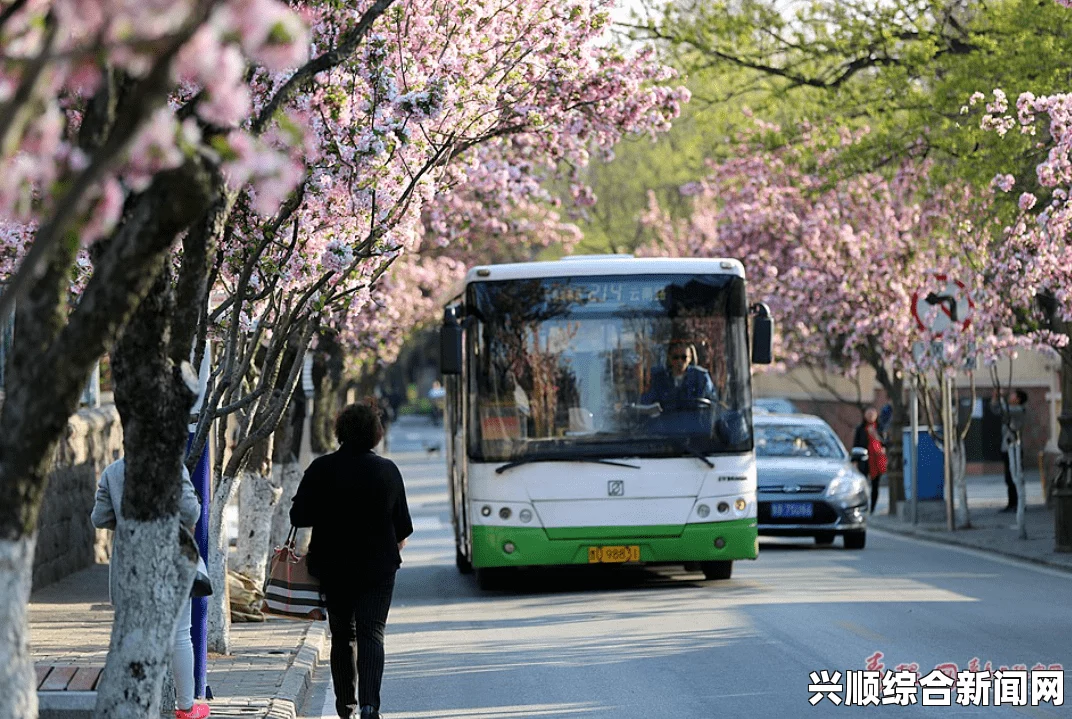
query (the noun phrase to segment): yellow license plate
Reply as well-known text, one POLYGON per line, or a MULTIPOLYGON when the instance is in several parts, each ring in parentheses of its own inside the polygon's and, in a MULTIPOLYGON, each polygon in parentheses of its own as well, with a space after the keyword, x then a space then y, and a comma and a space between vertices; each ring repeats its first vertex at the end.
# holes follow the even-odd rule
POLYGON ((637 562, 640 560, 640 549, 639 545, 630 545, 626 546, 612 546, 588 547, 588 563, 614 563, 637 562))

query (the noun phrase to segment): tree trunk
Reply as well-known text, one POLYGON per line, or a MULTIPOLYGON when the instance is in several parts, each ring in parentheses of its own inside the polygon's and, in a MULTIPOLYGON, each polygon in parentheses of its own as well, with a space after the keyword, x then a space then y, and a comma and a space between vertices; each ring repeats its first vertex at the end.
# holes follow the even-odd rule
MULTIPOLYGON (((117 526, 112 566, 116 595, 113 599, 116 609, 107 661, 97 692, 97 715, 111 719, 140 719, 161 714, 161 680, 170 667, 177 617, 189 594, 196 568, 196 548, 191 536, 180 529, 177 514, 169 518, 147 521, 121 520, 117 526), (185 538, 180 549, 179 536, 185 538)), ((144 478, 128 475, 130 482, 139 482, 144 478)))
MULTIPOLYGON (((285 542, 291 529, 289 514, 294 497, 303 475, 303 469, 298 461, 296 459, 275 466, 280 476, 280 482, 281 496, 274 514, 272 524, 271 543, 272 547, 279 547, 285 542)), ((299 530, 300 535, 303 530, 299 530)))
POLYGON ((37 699, 32 662, 29 654, 27 606, 31 589, 32 568, 36 537, 30 536, 16 540, 0 539, 0 710, 3 716, 18 719, 37 717, 37 699))
POLYGON ((339 392, 342 382, 342 369, 343 353, 333 334, 322 332, 319 337, 313 360, 313 380, 315 389, 311 427, 311 445, 313 453, 317 455, 332 452, 335 446, 334 421, 339 409, 339 392))
POLYGON ((955 519, 958 529, 971 529, 971 524, 967 490, 966 453, 966 446, 963 440, 958 437, 958 441, 954 443, 954 448, 951 465, 955 502, 955 519))
POLYGON ((0 413, 0 542, 4 543, 0 552, 0 582, 6 591, 0 591, 0 659, 0 718, 19 719, 34 717, 34 675, 28 654, 24 650, 27 633, 25 605, 28 595, 19 583, 22 571, 30 572, 37 520, 55 447, 76 407, 88 373, 113 340, 155 278, 161 260, 177 233, 202 211, 208 200, 199 166, 189 166, 157 176, 146 193, 130 200, 123 221, 94 262, 94 273, 73 312, 66 305, 70 284, 69 275, 78 243, 58 242, 44 268, 15 310, 16 328, 5 374, 6 394, 0 413), (25 686, 13 685, 21 678, 25 686))
POLYGON ((289 516, 290 507, 303 473, 301 462, 301 449, 304 436, 303 427, 305 416, 305 396, 298 388, 291 400, 284 419, 276 431, 273 449, 273 471, 277 473, 281 496, 273 514, 270 542, 271 547, 279 547, 285 542, 291 528, 289 516))
POLYGON ((281 478, 271 461, 272 435, 258 443, 251 451, 251 459, 246 471, 242 473, 238 494, 239 500, 239 534, 237 542, 234 570, 253 580, 257 586, 263 586, 270 552, 272 521, 282 493, 280 482, 281 478))
POLYGON ((240 477, 222 476, 214 488, 209 517, 209 538, 207 566, 211 583, 214 588, 222 587, 225 591, 215 591, 208 599, 208 650, 223 655, 229 654, 229 631, 230 623, 229 600, 226 581, 228 565, 227 558, 229 543, 224 522, 224 508, 234 497, 239 487, 240 477))
POLYGON ((904 484, 904 453, 902 445, 902 428, 908 423, 906 402, 904 396, 904 381, 902 376, 890 374, 880 361, 872 364, 876 371, 876 378, 884 389, 893 410, 889 429, 890 437, 887 453, 887 476, 889 499, 888 513, 896 516, 898 503, 905 499, 904 484))
POLYGON ((109 652, 97 695, 97 714, 108 719, 131 719, 159 714, 162 678, 170 665, 177 613, 189 595, 198 556, 190 531, 179 526, 179 507, 183 480, 181 472, 196 381, 187 362, 177 365, 169 355, 170 319, 174 305, 170 268, 166 263, 111 353, 116 406, 123 423, 125 467, 124 487, 114 545, 113 568, 116 612, 109 652))

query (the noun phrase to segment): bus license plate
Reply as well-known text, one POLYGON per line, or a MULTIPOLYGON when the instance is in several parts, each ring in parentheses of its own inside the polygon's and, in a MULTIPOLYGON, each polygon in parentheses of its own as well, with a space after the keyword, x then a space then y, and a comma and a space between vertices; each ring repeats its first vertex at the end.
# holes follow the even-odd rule
POLYGON ((813 504, 810 502, 774 502, 771 506, 771 518, 811 518, 813 515, 813 504))
POLYGON ((614 563, 637 562, 640 560, 640 549, 639 545, 630 545, 626 546, 614 546, 588 547, 588 563, 614 563))

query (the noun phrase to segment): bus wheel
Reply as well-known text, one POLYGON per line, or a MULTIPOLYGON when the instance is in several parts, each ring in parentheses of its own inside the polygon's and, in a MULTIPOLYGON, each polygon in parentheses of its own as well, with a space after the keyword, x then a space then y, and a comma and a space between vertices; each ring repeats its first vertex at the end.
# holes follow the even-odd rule
POLYGON ((720 560, 702 563, 702 570, 707 580, 721 580, 730 579, 732 574, 733 560, 720 560))
POLYGON ((478 587, 483 590, 498 590, 506 587, 508 576, 507 569, 495 567, 496 568, 477 568, 474 570, 478 587))
POLYGON ((473 573, 473 568, 471 562, 465 556, 460 549, 456 549, 456 566, 459 572, 463 575, 473 573))

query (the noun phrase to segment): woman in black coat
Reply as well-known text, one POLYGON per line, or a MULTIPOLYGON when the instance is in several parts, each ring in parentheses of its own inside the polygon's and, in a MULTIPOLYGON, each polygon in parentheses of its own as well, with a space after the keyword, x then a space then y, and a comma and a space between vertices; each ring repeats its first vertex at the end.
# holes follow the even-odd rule
POLYGON ((331 636, 330 660, 338 714, 341 719, 379 719, 380 691, 384 668, 384 632, 393 592, 395 574, 401 563, 400 551, 413 531, 401 475, 395 463, 372 452, 384 434, 377 410, 363 403, 347 406, 336 420, 335 432, 341 449, 313 461, 307 469, 293 501, 290 517, 294 527, 313 527, 307 563, 311 574, 319 579, 326 599, 331 636))

